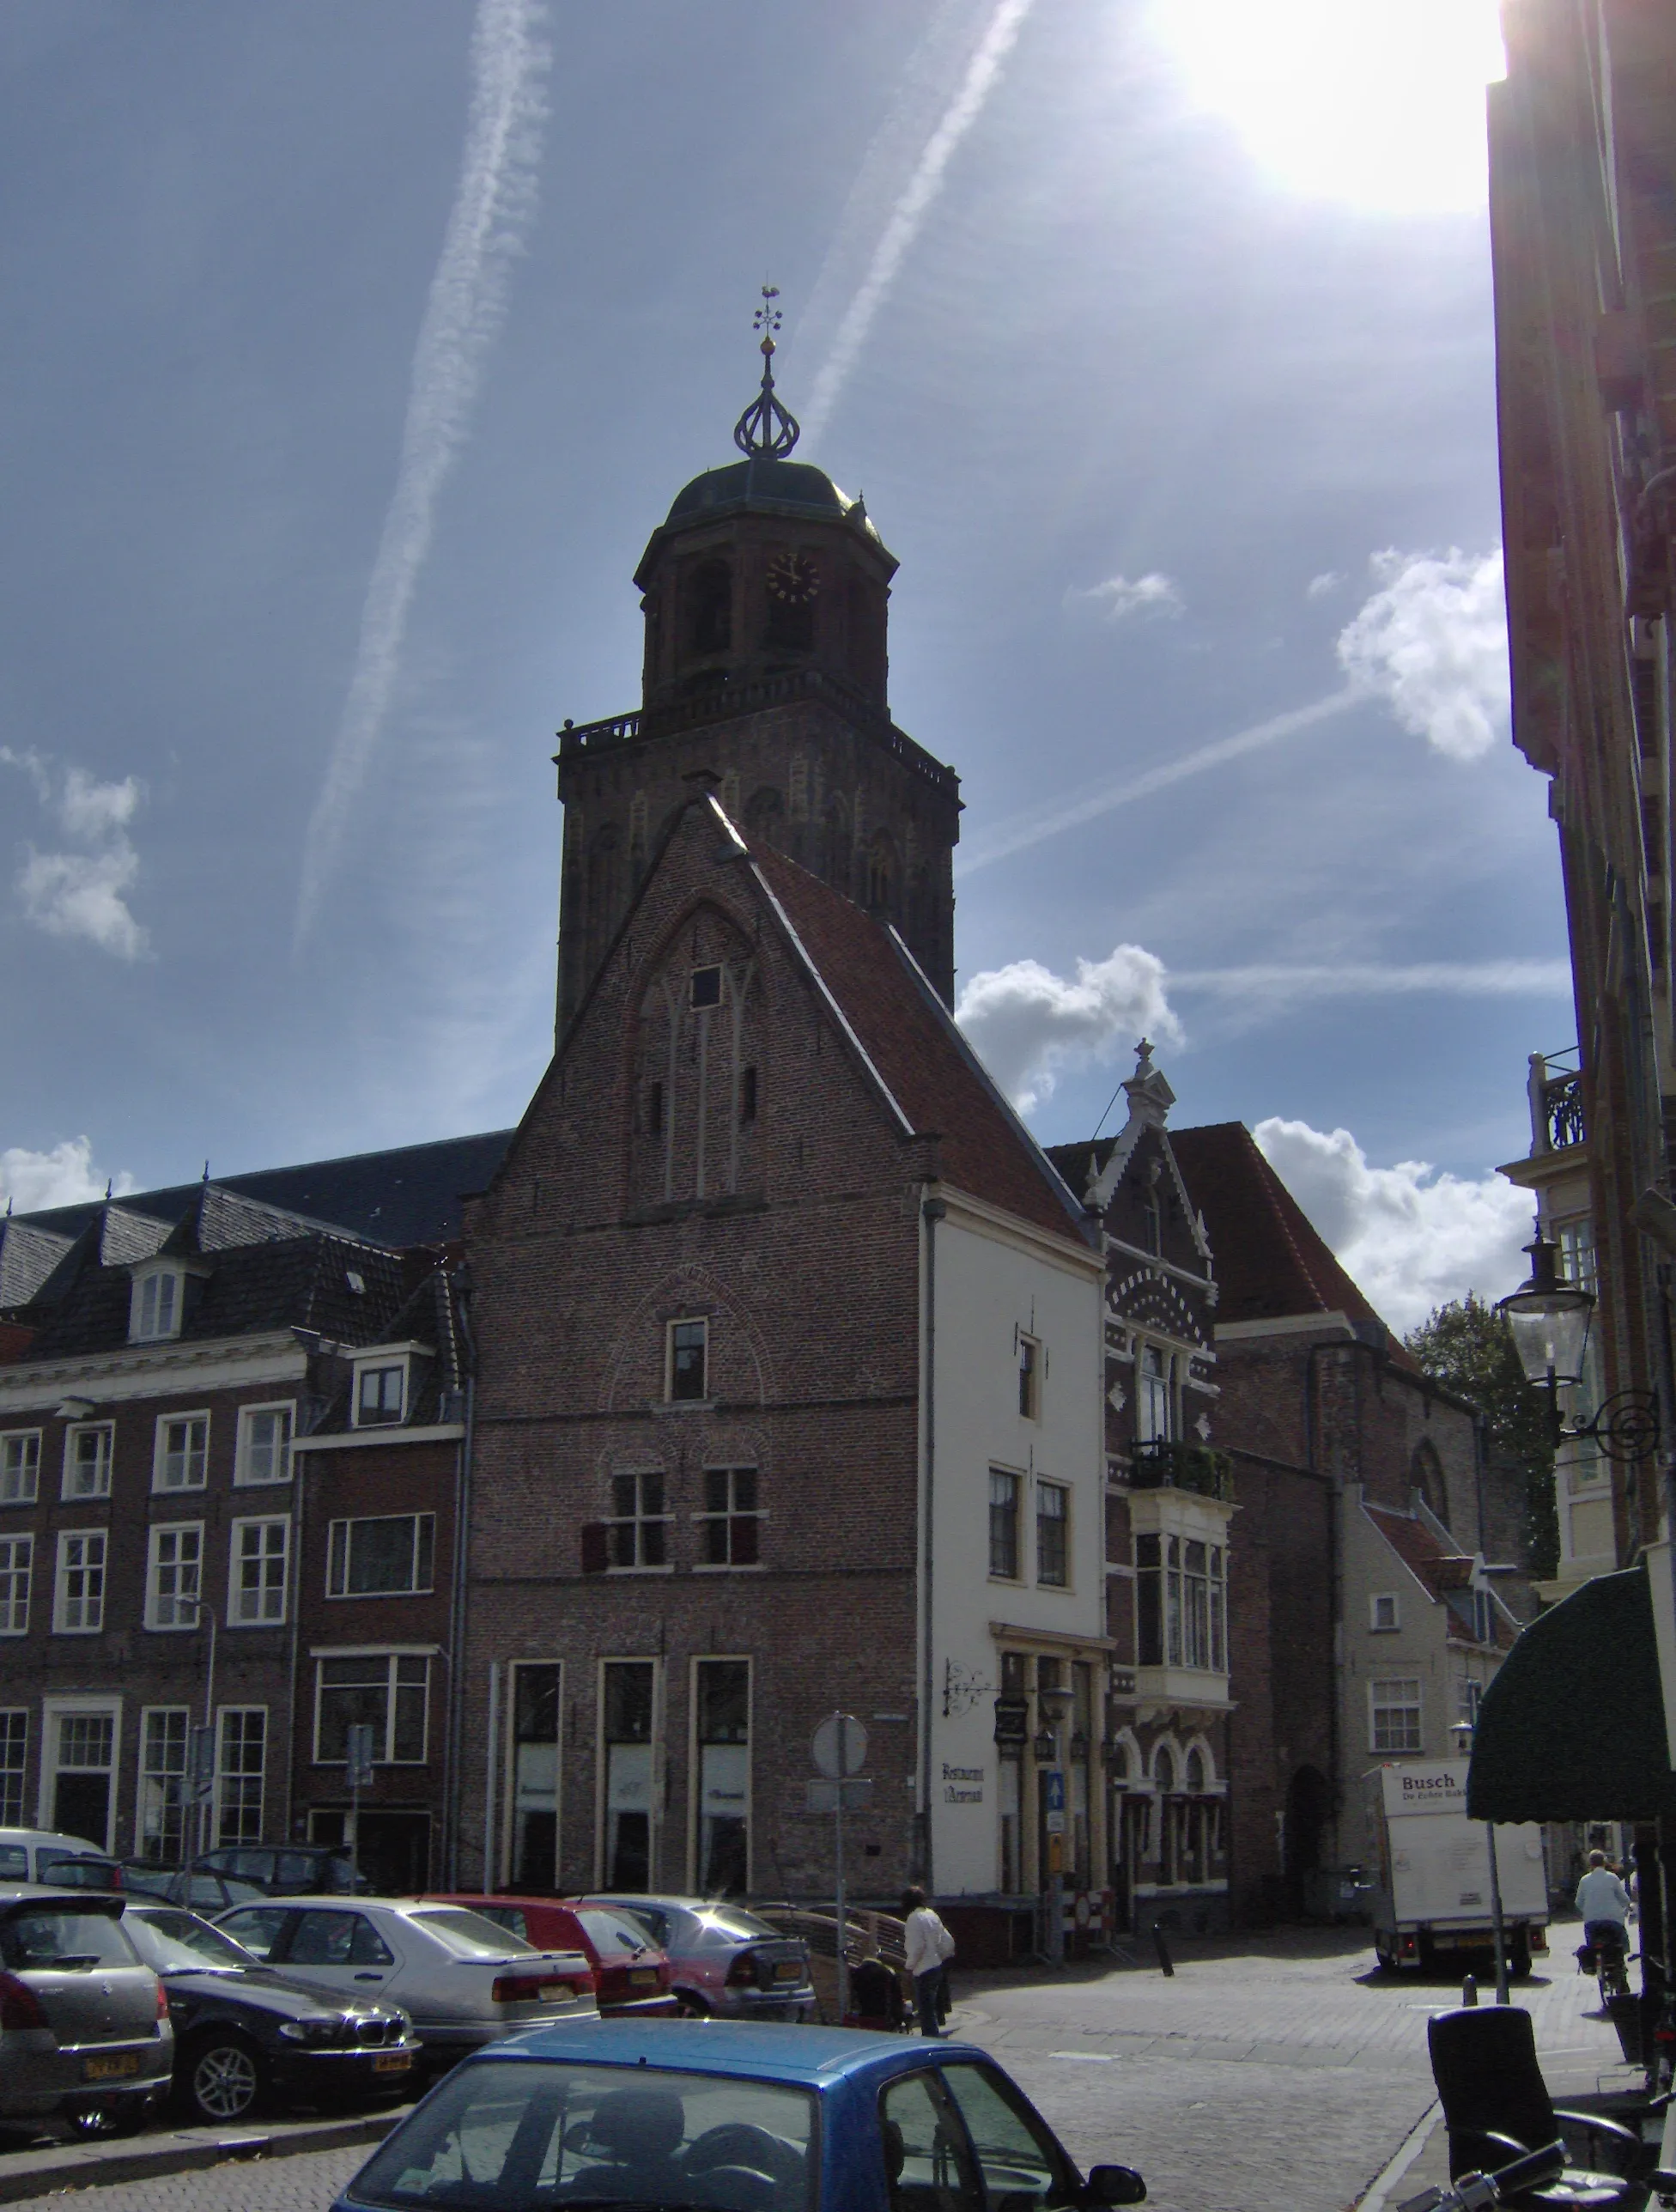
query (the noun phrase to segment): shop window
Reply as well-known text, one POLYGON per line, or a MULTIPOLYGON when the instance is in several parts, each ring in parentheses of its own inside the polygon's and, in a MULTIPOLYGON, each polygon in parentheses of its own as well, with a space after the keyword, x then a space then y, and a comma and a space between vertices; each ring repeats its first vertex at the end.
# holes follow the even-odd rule
POLYGON ((750 1883, 750 1668, 745 1659, 708 1659, 695 1662, 695 1698, 699 1786, 697 1869, 700 1891, 707 1897, 744 1894, 750 1883))
POLYGON ((653 1730, 656 1680, 655 1662, 648 1661, 606 1661, 601 1669, 602 1736, 605 1749, 603 1882, 616 1891, 644 1892, 651 1887, 651 1827, 653 1778, 653 1730))
POLYGON ((510 1879, 514 1892, 539 1893, 558 1888, 558 1802, 562 1668, 556 1662, 513 1662, 511 1671, 510 1706, 512 1745, 511 1775, 510 1879))

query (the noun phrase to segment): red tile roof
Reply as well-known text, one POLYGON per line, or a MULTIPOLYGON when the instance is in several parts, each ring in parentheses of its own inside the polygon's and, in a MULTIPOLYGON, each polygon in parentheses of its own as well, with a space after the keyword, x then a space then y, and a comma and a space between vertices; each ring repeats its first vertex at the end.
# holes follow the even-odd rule
POLYGON ((896 938, 852 902, 796 864, 766 846, 752 846, 751 858, 875 1069, 915 1133, 938 1133, 943 1175, 950 1184, 1060 1237, 1090 1243, 1090 1229, 1082 1208, 987 1076, 944 1007, 896 938))
MULTIPOLYGON (((1217 1316, 1219 1324, 1340 1312, 1352 1322, 1387 1325, 1334 1256, 1241 1122, 1169 1130, 1169 1142, 1192 1200, 1205 1218, 1219 1292, 1217 1316)), ((1418 1372, 1418 1363, 1394 1334, 1388 1348, 1396 1364, 1418 1372)))
MULTIPOLYGON (((1468 1590, 1472 1586, 1474 1558, 1452 1550, 1420 1519, 1363 1501, 1362 1510, 1376 1530, 1436 1600, 1442 1600, 1448 1592, 1468 1590)), ((1448 1641, 1476 1644, 1477 1640, 1466 1622, 1451 1609, 1446 1624, 1448 1641)), ((1500 1648, 1510 1645, 1515 1632, 1497 1608, 1492 1613, 1494 1640, 1500 1648)))

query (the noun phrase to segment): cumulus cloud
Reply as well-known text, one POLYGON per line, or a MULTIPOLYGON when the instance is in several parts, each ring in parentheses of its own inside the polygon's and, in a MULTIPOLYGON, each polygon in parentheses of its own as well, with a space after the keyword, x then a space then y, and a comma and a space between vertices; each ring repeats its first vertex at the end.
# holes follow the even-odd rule
POLYGON ((1184 611, 1184 602, 1175 581, 1160 572, 1151 571, 1131 581, 1120 573, 1090 587, 1072 591, 1070 599, 1097 607, 1107 621, 1114 623, 1134 617, 1177 617, 1184 611))
POLYGON ((1137 945, 1120 944, 1104 961, 1078 960, 1075 981, 1062 978, 1035 960, 1025 959, 975 975, 960 993, 955 1016, 969 1040, 1019 1111, 1027 1114, 1051 1096, 1062 1069, 1107 1058, 1146 1033, 1164 1042, 1180 1042, 1183 1032, 1168 1002, 1163 964, 1156 956, 1137 945))
POLYGON ((1341 586, 1345 580, 1340 572, 1330 571, 1320 574, 1312 578, 1306 587, 1305 597, 1311 601, 1328 597, 1341 586))
POLYGON ((1510 705, 1502 550, 1475 557, 1452 547, 1446 555, 1404 554, 1389 549, 1373 556, 1371 565, 1381 586, 1339 634, 1337 655, 1353 686, 1384 700, 1400 726, 1426 739, 1435 750, 1463 763, 1482 757, 1505 731, 1510 705))
POLYGON ((1529 1241, 1533 1209, 1531 1195, 1494 1172, 1477 1179, 1439 1172, 1424 1161, 1403 1161, 1388 1167, 1372 1166, 1351 1133, 1342 1127, 1327 1133, 1304 1121, 1271 1117, 1254 1126, 1256 1142, 1337 1257, 1388 1324, 1400 1334, 1420 1323, 1435 1306, 1473 1291, 1491 1300, 1514 1289, 1527 1271, 1521 1247, 1529 1241))
POLYGON ((140 860, 126 830, 143 798, 143 785, 131 775, 117 781, 100 781, 79 767, 71 764, 57 792, 50 762, 37 752, 0 747, 0 764, 15 768, 30 778, 43 808, 54 812, 67 836, 92 851, 39 851, 31 844, 14 885, 27 920, 47 933, 89 942, 120 958, 137 959, 147 948, 147 936, 126 902, 139 873, 140 860))
POLYGON ((84 1136, 63 1140, 49 1151, 35 1151, 16 1146, 0 1150, 0 1211, 8 1201, 20 1213, 88 1201, 104 1197, 108 1179, 114 1195, 122 1196, 136 1188, 133 1177, 125 1172, 109 1178, 94 1166, 89 1139, 84 1136))

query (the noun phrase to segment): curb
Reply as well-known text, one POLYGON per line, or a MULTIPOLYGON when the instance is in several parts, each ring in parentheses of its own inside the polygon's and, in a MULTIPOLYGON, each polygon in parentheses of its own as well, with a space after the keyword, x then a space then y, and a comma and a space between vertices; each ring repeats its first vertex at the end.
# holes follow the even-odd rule
POLYGON ((1390 2196, 1421 2154, 1442 2117, 1441 2102, 1436 2100, 1429 2106, 1395 2154, 1355 2203, 1355 2212, 1381 2212, 1390 2196))
POLYGON ((15 2203, 59 2191, 87 2189, 209 2168, 226 2161, 264 2158, 270 2159, 378 2142, 409 2114, 410 2105, 337 2122, 303 2122, 219 2135, 205 2130, 177 2130, 118 2142, 55 2145, 45 2149, 0 2156, 0 2204, 15 2203))

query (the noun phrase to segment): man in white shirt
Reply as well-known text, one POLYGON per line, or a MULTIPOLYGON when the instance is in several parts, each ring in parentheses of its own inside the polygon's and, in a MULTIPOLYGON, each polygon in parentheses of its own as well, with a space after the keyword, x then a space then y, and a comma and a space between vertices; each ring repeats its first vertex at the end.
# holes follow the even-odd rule
POLYGON ((1576 1895, 1576 1905, 1584 1922, 1584 1944, 1592 1949, 1607 1943, 1628 1954, 1627 1923, 1634 1906, 1624 1883, 1607 1866, 1604 1851, 1596 1849, 1590 1853, 1588 1870, 1582 1877, 1576 1895))
POLYGON ((938 2016, 938 2000, 944 1964, 954 1954, 954 1941, 948 1929, 927 1903, 925 1891, 916 1887, 904 1891, 901 1903, 905 1919, 905 1963, 914 1984, 921 2034, 939 2040, 942 2035, 938 2016))

